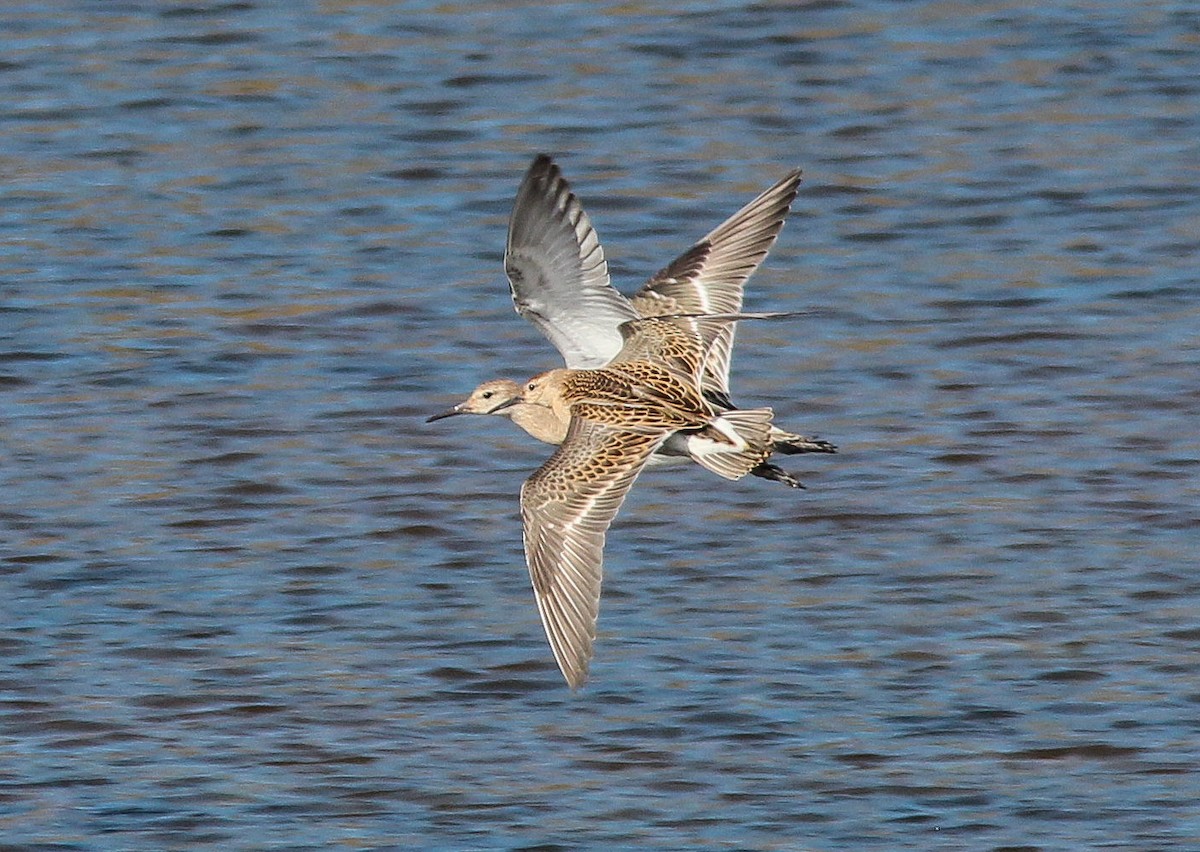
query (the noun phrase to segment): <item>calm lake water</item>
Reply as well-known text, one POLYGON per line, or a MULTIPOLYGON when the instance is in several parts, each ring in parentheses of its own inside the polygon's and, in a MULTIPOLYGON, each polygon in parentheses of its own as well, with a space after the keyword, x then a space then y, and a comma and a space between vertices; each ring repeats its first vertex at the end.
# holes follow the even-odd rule
POLYGON ((4 5, 0 92, 0 846, 16 850, 352 849, 1179 850, 1200 847, 1200 11, 1193 2, 982 2, 642 3, 125 2, 4 5), (694 467, 647 472, 608 536, 605 595, 591 683, 574 696, 561 681, 538 622, 521 550, 517 489, 549 452, 499 419, 423 423, 487 377, 528 375, 556 365, 556 352, 512 311, 500 264, 511 197, 533 154, 556 153, 604 239, 617 285, 628 291, 793 165, 806 171, 790 224, 748 291, 747 308, 820 313, 741 329, 734 378, 740 403, 773 405, 782 424, 835 441, 841 454, 786 459, 806 492, 755 479, 727 484, 694 467))

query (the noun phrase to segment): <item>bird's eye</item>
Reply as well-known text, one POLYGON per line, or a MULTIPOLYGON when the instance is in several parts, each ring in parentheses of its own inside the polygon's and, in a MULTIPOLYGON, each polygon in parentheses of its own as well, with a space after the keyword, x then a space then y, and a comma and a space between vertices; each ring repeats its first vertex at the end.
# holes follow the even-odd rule
POLYGON ((482 399, 490 399, 494 395, 494 391, 486 391, 482 393, 482 399))
POLYGON ((532 382, 527 385, 527 390, 532 392, 532 391, 536 390, 537 386, 537 384, 533 382, 532 382))

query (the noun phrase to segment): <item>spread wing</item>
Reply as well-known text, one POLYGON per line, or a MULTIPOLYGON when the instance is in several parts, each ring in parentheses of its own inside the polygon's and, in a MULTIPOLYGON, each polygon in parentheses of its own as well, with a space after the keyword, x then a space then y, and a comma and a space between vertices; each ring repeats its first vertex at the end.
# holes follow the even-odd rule
POLYGON ((668 433, 639 434, 617 430, 574 416, 565 440, 552 457, 525 482, 520 492, 526 556, 541 619, 557 663, 570 686, 575 689, 585 681, 593 647, 601 591, 603 550, 606 532, 632 484, 655 449, 662 443, 668 433))
POLYGON ((504 265, 517 312, 534 324, 562 354, 568 369, 602 368, 620 349, 623 343, 618 329, 621 323, 638 316, 627 300, 611 285, 602 248, 588 217, 559 170, 547 155, 539 155, 529 168, 518 191, 510 220, 504 265))
MULTIPOLYGON (((640 316, 647 317, 681 314, 730 314, 741 312, 745 283, 766 256, 782 228, 800 184, 800 170, 794 170, 742 208, 695 245, 655 275, 630 301, 640 316)), ((707 368, 706 387, 727 395, 729 370, 735 327, 728 324, 717 336, 707 368)))

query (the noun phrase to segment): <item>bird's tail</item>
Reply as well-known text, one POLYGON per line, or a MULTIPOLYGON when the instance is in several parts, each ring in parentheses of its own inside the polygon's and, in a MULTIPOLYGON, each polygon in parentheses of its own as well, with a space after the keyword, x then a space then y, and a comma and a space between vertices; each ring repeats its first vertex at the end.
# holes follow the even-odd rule
POLYGON ((771 452, 771 421, 773 414, 770 408, 740 409, 723 412, 702 429, 690 435, 687 441, 688 451, 694 461, 725 478, 733 480, 739 479, 757 467, 768 458, 771 452))

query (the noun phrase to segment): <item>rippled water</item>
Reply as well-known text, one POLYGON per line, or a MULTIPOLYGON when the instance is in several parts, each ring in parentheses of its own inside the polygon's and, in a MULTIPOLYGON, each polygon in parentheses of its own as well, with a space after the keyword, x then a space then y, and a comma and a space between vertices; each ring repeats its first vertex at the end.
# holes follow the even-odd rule
POLYGON ((0 14, 0 171, 0 594, 0 837, 6 849, 410 848, 901 849, 1200 849, 1200 289, 1200 15, 1192 3, 831 2, 806 4, 634 4, 138 3, 9 4, 0 14), (841 455, 787 460, 810 487, 798 493, 758 480, 725 485, 696 468, 647 472, 609 535, 605 597, 592 682, 576 696, 564 687, 541 633, 523 565, 515 493, 547 453, 502 421, 422 422, 488 376, 525 376, 555 364, 554 351, 512 312, 500 266, 508 204, 529 158, 554 151, 596 222, 620 285, 631 288, 794 164, 807 173, 791 224, 748 292, 749 309, 822 309, 821 315, 741 330, 735 378, 742 402, 774 405, 782 423, 835 440, 841 455))

